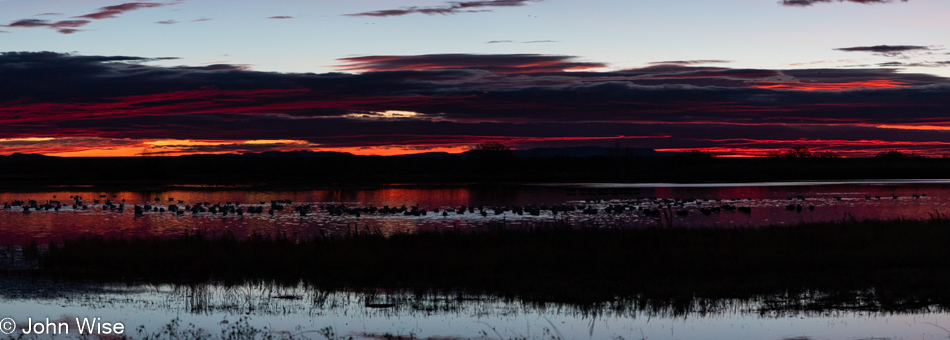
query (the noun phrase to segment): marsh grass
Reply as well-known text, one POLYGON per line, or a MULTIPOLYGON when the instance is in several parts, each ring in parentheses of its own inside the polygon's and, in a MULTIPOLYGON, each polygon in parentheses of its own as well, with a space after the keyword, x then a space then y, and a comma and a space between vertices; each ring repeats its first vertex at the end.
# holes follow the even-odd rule
POLYGON ((53 244, 39 256, 40 268, 27 274, 66 279, 183 284, 211 282, 235 283, 258 280, 290 285, 304 283, 325 289, 400 289, 412 291, 460 291, 537 301, 594 304, 626 298, 646 306, 648 301, 670 301, 674 305, 702 299, 818 295, 823 298, 808 306, 774 300, 775 304, 800 309, 820 308, 822 302, 872 310, 891 310, 950 304, 950 220, 939 215, 929 220, 854 221, 751 228, 657 228, 635 229, 613 228, 571 228, 561 224, 532 228, 508 229, 496 227, 474 232, 426 232, 386 235, 374 231, 351 232, 341 236, 257 235, 242 240, 230 235, 211 237, 200 233, 170 238, 141 238, 129 239, 86 237, 53 244))

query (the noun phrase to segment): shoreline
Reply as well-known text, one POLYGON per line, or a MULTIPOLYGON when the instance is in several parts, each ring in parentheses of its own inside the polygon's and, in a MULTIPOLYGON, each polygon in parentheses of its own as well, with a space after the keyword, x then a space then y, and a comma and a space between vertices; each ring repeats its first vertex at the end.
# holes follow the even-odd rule
POLYGON ((420 186, 597 183, 601 184, 626 183, 715 185, 721 183, 760 183, 870 181, 911 181, 947 178, 950 168, 950 159, 811 159, 741 158, 626 157, 576 157, 480 159, 464 158, 394 158, 361 156, 311 158, 301 157, 178 157, 93 158, 12 157, 0 157, 0 190, 30 190, 40 187, 62 187, 73 188, 94 187, 115 188, 220 187, 263 188, 350 188, 401 185, 420 186))
POLYGON ((604 182, 549 182, 545 183, 523 182, 471 183, 454 182, 442 183, 387 183, 344 185, 299 185, 266 183, 237 185, 221 184, 170 184, 148 183, 116 183, 41 185, 27 185, 5 186, 0 182, 0 192, 19 193, 69 191, 97 191, 106 192, 129 191, 133 192, 188 191, 198 192, 207 191, 289 191, 344 190, 409 189, 472 188, 485 187, 530 187, 608 189, 665 188, 704 188, 727 187, 785 187, 808 186, 861 185, 908 185, 921 184, 950 185, 950 178, 924 178, 916 179, 908 178, 906 179, 854 179, 832 180, 795 180, 756 182, 737 182, 733 181, 711 182, 648 182, 626 183, 604 182))

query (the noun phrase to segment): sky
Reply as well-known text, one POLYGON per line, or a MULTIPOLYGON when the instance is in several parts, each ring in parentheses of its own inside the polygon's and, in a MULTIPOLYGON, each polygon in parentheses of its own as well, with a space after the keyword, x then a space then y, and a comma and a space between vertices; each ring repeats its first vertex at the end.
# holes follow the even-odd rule
POLYGON ((408 0, 272 0, 268 1, 182 0, 128 2, 100 0, 0 0, 0 154, 33 153, 57 156, 121 156, 309 150, 374 155, 464 151, 482 141, 500 142, 516 148, 587 146, 645 147, 665 151, 705 150, 720 156, 757 156, 798 146, 862 158, 893 149, 931 156, 950 154, 950 3, 945 0, 672 0, 668 1, 608 0, 486 0, 464 1, 408 0))

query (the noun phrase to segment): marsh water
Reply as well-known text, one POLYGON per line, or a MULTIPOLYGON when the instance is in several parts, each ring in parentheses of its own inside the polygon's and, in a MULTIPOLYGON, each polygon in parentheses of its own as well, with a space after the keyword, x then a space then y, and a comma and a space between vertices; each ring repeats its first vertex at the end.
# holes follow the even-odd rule
MULTIPOLYGON (((125 324, 127 336, 134 338, 190 339, 227 334, 290 336, 299 339, 394 339, 400 336, 405 339, 794 339, 946 339, 950 333, 950 312, 937 308, 927 308, 907 313, 892 313, 859 309, 797 310, 772 309, 776 297, 747 300, 690 301, 676 306, 640 301, 623 301, 592 306, 576 306, 521 301, 490 296, 400 293, 380 291, 322 291, 305 287, 280 287, 264 284, 252 284, 235 286, 207 285, 188 286, 154 285, 127 286, 69 284, 21 279, 7 279, 0 293, 0 316, 13 318, 21 329, 29 319, 72 323, 75 318, 100 318, 105 322, 125 324)), ((799 296, 787 300, 809 299, 799 296)), ((70 335, 77 336, 74 327, 70 335)))
POLYGON ((237 235, 286 233, 306 237, 322 232, 333 233, 355 228, 380 230, 386 233, 445 228, 479 228, 491 223, 514 227, 559 221, 581 226, 632 227, 716 227, 790 225, 806 222, 899 218, 922 219, 950 212, 950 181, 927 181, 832 183, 834 182, 725 184, 578 184, 432 187, 387 186, 378 188, 293 191, 250 191, 237 188, 197 188, 160 191, 66 191, 0 192, 0 203, 35 201, 37 206, 27 212, 19 205, 0 210, 0 246, 21 245, 36 240, 40 243, 91 234, 122 237, 179 235, 185 232, 230 233, 237 235), (197 205, 231 207, 229 213, 189 210, 178 214, 168 211, 172 204, 182 210, 197 205), (368 207, 417 209, 425 214, 366 212, 368 207), (324 207, 341 205, 351 209, 365 209, 360 213, 333 214, 324 207), (539 214, 519 213, 512 207, 539 207, 539 214), (133 205, 148 206, 139 216, 134 213, 133 205), (573 210, 555 212, 549 209, 556 205, 573 210), (305 216, 294 210, 301 207, 310 209, 305 216), (717 209, 725 206, 747 208, 751 210, 717 209), (268 213, 275 203, 282 209, 268 213), (614 206, 622 209, 606 211, 614 206))
MULTIPOLYGON (((0 203, 36 201, 36 207, 25 212, 19 204, 0 211, 0 247, 15 248, 37 240, 39 244, 91 234, 122 237, 178 235, 185 232, 228 233, 239 235, 284 233, 304 237, 322 232, 342 232, 355 228, 372 228, 387 232, 441 229, 475 229, 500 224, 514 228, 556 222, 589 227, 714 227, 792 225, 804 222, 899 218, 925 219, 950 213, 950 181, 870 181, 839 183, 772 183, 687 185, 667 184, 581 184, 431 187, 391 186, 374 188, 294 191, 254 191, 237 188, 186 188, 141 191, 57 190, 0 193, 0 203), (399 213, 359 212, 335 213, 327 206, 354 208, 407 208, 399 213), (188 210, 180 214, 170 211, 169 206, 190 207, 235 207, 226 214, 188 210), (536 214, 520 213, 517 207, 545 207, 536 214), (553 206, 574 207, 571 211, 552 211, 553 206), (134 213, 135 206, 149 206, 139 214, 134 213), (312 209, 302 215, 298 208, 306 206, 312 209), (729 209, 723 206, 750 208, 746 211, 729 209), (285 208, 269 213, 276 204, 285 208)), ((858 304, 825 308, 775 308, 777 301, 809 303, 821 296, 776 296, 739 300, 692 301, 677 304, 640 300, 615 301, 593 306, 564 305, 498 297, 377 291, 324 291, 303 286, 291 287, 266 284, 173 286, 169 285, 106 285, 5 278, 0 283, 0 318, 9 317, 21 325, 29 319, 71 320, 77 317, 99 317, 108 322, 124 322, 131 337, 154 334, 171 326, 184 334, 221 334, 221 330, 241 329, 316 339, 351 336, 357 339, 381 339, 389 335, 431 339, 553 339, 945 339, 950 337, 950 313, 940 306, 926 306, 909 311, 889 312, 858 304)))

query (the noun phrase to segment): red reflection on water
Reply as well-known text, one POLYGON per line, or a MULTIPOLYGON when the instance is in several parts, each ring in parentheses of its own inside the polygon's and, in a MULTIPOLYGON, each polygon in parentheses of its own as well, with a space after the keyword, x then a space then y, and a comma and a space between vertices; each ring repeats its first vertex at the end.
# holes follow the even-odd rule
POLYGON ((513 227, 550 223, 557 219, 580 225, 639 227, 661 225, 657 218, 644 215, 642 209, 663 209, 667 211, 685 211, 687 215, 676 215, 671 220, 674 227, 713 227, 787 225, 809 222, 857 219, 929 218, 933 213, 950 213, 950 184, 860 184, 773 186, 738 185, 682 186, 622 186, 600 185, 416 188, 397 187, 357 190, 267 191, 213 190, 185 190, 138 192, 66 192, 0 193, 0 203, 33 200, 40 204, 59 200, 63 205, 63 209, 25 213, 18 207, 0 211, 0 246, 23 245, 37 239, 40 244, 87 235, 101 235, 111 237, 154 236, 162 237, 197 232, 215 235, 230 233, 240 237, 255 234, 284 234, 297 237, 311 237, 322 232, 336 233, 354 229, 378 229, 386 233, 424 229, 481 228, 491 223, 501 223, 513 227), (198 202, 224 205, 239 204, 246 212, 248 207, 264 207, 264 214, 225 215, 206 213, 177 215, 169 212, 148 211, 142 216, 134 216, 132 205, 150 205, 167 209, 169 205, 189 206, 198 202), (319 206, 341 204, 351 207, 416 206, 429 212, 423 216, 371 214, 331 216, 319 206), (510 211, 496 215, 491 207, 533 205, 561 204, 601 210, 597 215, 586 215, 579 211, 554 215, 547 210, 539 216, 517 215, 510 211), (708 215, 701 214, 700 209, 727 205, 752 208, 751 213, 724 211, 708 215), (275 200, 292 202, 272 216, 266 212, 275 200), (102 208, 106 200, 125 205, 124 213, 102 208), (629 209, 620 214, 606 213, 602 209, 612 205, 624 206, 629 209), (307 204, 314 210, 306 216, 300 216, 293 207, 307 204), (444 211, 446 208, 457 209, 463 205, 476 207, 475 212, 444 211), (76 196, 89 210, 73 209, 72 205, 76 196), (485 217, 477 210, 482 206, 487 207, 485 217))

